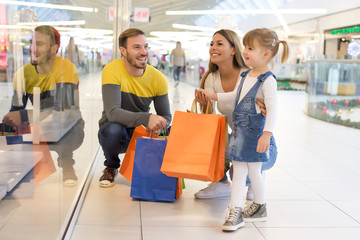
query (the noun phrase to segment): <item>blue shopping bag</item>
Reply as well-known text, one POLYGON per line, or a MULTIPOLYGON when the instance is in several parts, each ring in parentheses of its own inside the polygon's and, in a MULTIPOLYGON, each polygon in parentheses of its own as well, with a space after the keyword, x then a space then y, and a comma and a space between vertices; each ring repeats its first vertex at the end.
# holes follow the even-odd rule
POLYGON ((133 173, 132 177, 130 197, 138 199, 150 201, 171 202, 175 201, 177 188, 177 177, 169 177, 160 171, 167 142, 168 141, 163 139, 143 138, 137 138, 135 151, 133 173))
MULTIPOLYGON (((10 126, 8 126, 2 123, 0 123, 0 127, 1 131, 0 132, 0 136, 4 136, 6 140, 6 144, 8 145, 21 144, 23 143, 23 136, 21 135, 23 132, 19 130, 15 130, 10 126)), ((27 133, 26 131, 25 133, 27 133)))

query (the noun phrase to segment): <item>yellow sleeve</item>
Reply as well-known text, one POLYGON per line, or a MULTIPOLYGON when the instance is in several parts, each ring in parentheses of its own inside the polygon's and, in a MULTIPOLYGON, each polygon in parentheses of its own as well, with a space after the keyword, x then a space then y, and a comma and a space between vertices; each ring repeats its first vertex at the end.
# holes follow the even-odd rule
POLYGON ((59 68, 55 70, 57 70, 56 82, 58 83, 62 82, 67 83, 72 83, 76 85, 79 83, 79 78, 77 69, 75 65, 69 60, 65 58, 61 58, 59 57, 58 56, 57 61, 59 61, 57 66, 55 67, 59 68))

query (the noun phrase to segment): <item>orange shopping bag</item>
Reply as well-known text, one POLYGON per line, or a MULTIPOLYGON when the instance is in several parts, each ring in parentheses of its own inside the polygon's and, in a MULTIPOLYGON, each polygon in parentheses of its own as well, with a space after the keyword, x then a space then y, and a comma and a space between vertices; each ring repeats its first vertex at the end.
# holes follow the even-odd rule
MULTIPOLYGON (((150 133, 147 132, 145 127, 143 126, 137 126, 134 131, 130 141, 126 152, 120 168, 119 173, 123 175, 125 178, 131 182, 132 178, 133 169, 135 152, 136 144, 136 139, 139 137, 150 137, 150 133)), ((157 138, 157 136, 153 134, 153 138, 157 138)))
MULTIPOLYGON (((123 175, 127 180, 132 181, 132 177, 134 164, 135 151, 136 147, 136 140, 137 138, 146 137, 150 137, 150 133, 146 132, 146 128, 143 126, 137 126, 134 131, 130 141, 119 171, 119 173, 123 175)), ((182 194, 182 190, 185 186, 183 184, 183 179, 179 178, 178 177, 177 184, 176 195, 176 199, 178 199, 182 194)), ((151 138, 159 138, 159 137, 153 134, 151 138)))
POLYGON ((223 178, 224 174, 225 148, 225 117, 215 114, 199 114, 179 111, 175 111, 174 117, 161 169, 162 172, 169 176, 216 182, 223 178))

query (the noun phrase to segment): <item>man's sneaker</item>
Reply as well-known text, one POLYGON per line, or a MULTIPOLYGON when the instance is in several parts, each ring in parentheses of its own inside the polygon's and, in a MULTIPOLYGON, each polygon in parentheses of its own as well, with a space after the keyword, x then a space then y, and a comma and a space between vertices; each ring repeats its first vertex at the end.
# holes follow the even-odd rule
POLYGON ((253 201, 254 200, 253 191, 251 187, 252 186, 249 186, 247 192, 246 196, 246 200, 251 201, 253 201))
POLYGON ((221 197, 227 197, 231 196, 231 185, 228 181, 228 183, 224 183, 219 182, 215 183, 212 183, 207 187, 194 194, 195 198, 202 199, 214 198, 221 197))
POLYGON ((175 89, 179 84, 179 81, 176 81, 175 85, 175 89))
POLYGON ((245 225, 245 222, 243 221, 242 212, 242 208, 238 207, 228 207, 227 212, 226 210, 225 222, 222 227, 222 230, 225 231, 234 231, 241 227, 245 225))
POLYGON ((99 186, 102 187, 106 188, 108 187, 112 187, 114 184, 115 177, 117 176, 118 172, 116 168, 111 168, 107 167, 103 170, 103 174, 100 178, 99 181, 99 186))
POLYGON ((261 221, 265 221, 267 217, 266 203, 263 204, 253 203, 246 207, 245 208, 243 212, 242 212, 245 222, 252 222, 261 221))
POLYGON ((65 170, 63 167, 63 186, 69 187, 73 187, 77 185, 77 181, 78 179, 75 173, 75 172, 74 168, 70 168, 65 170))

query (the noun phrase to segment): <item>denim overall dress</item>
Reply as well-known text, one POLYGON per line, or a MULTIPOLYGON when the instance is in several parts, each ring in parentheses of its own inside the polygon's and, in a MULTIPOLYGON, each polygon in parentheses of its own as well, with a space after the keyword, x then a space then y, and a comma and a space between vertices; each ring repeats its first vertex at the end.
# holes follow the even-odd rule
POLYGON ((242 100, 238 103, 240 97, 240 93, 245 79, 250 70, 241 73, 242 78, 238 89, 235 104, 235 106, 232 117, 234 128, 229 142, 228 149, 226 153, 226 157, 233 161, 250 162, 267 162, 262 165, 269 165, 265 168, 270 169, 275 162, 277 154, 277 149, 274 137, 272 135, 270 141, 269 151, 265 153, 258 153, 256 150, 258 141, 262 134, 265 124, 265 117, 260 113, 256 113, 256 95, 260 87, 268 76, 272 75, 275 77, 273 73, 269 71, 259 76, 258 80, 242 100))

